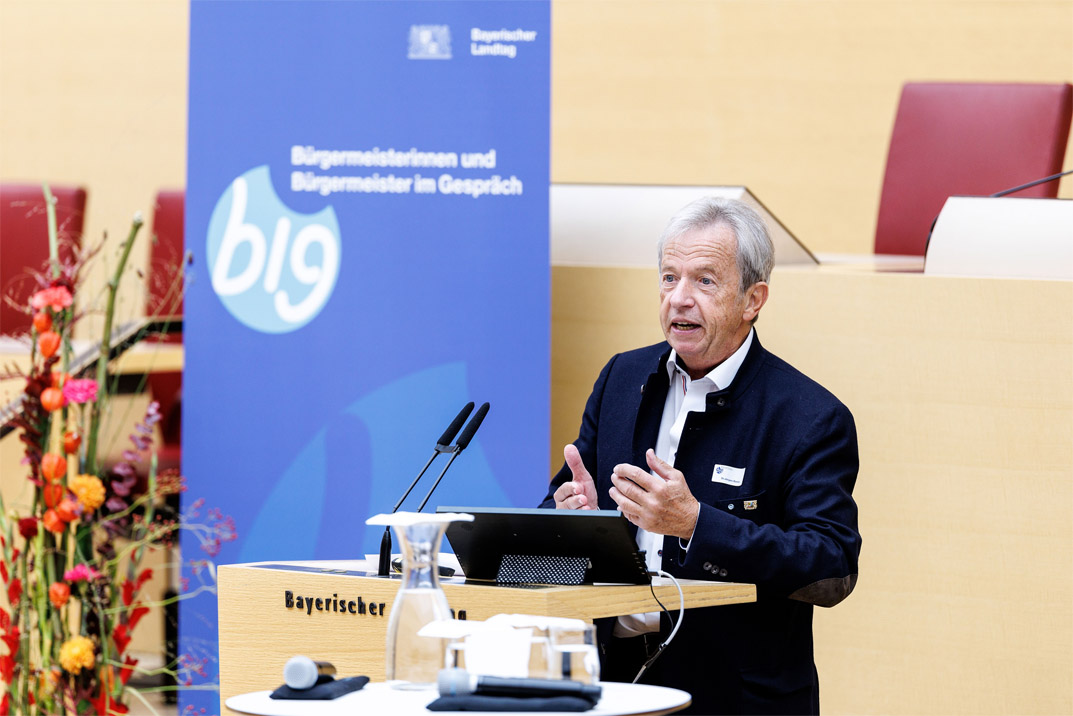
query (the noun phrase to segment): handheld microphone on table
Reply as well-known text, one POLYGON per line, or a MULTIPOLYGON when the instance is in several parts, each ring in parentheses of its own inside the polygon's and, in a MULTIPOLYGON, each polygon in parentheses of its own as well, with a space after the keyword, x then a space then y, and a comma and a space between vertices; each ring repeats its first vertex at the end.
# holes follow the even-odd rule
POLYGON ((434 491, 453 462, 469 444, 478 429, 482 423, 490 407, 489 403, 485 402, 478 409, 461 434, 453 447, 453 451, 450 459, 417 509, 417 513, 422 511, 434 491))
POLYGON ((304 656, 294 656, 287 661, 284 667, 284 681, 288 687, 298 690, 305 690, 313 687, 322 676, 327 677, 336 675, 336 669, 333 664, 323 661, 316 661, 304 656))
MULTIPOLYGON (((462 409, 442 434, 436 444, 432 455, 391 511, 393 513, 397 512, 404 501, 433 462, 440 454, 451 452, 457 452, 457 447, 450 445, 473 408, 475 403, 469 402, 462 409)), ((378 576, 387 576, 391 568, 391 557, 392 543, 390 531, 390 527, 385 527, 380 548, 378 571, 378 576)))
POLYGON ((516 697, 539 697, 576 696, 595 701, 601 697, 602 687, 569 680, 562 680, 500 677, 471 674, 462 669, 453 668, 440 670, 438 674, 437 685, 440 696, 455 696, 473 694, 482 695, 516 697))

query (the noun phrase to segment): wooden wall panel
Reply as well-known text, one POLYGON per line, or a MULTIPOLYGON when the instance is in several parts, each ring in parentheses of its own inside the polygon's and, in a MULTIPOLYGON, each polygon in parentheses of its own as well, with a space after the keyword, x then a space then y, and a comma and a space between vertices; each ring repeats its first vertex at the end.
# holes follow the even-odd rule
MULTIPOLYGON (((1067 82, 1073 77, 1073 3, 942 0, 775 0, 727 1, 561 0, 553 5, 553 180, 557 182, 746 185, 813 251, 870 253, 888 144, 901 84, 909 80, 1067 82)), ((1066 180, 1062 195, 1073 196, 1073 182, 1066 180)), ((1065 164, 1073 168, 1073 147, 1065 164)))
MULTIPOLYGON (((1073 708, 1073 282, 968 279, 786 267, 774 270, 771 296, 756 327, 764 345, 830 389, 849 406, 857 421, 862 467, 856 491, 864 540, 858 588, 844 604, 816 613, 816 651, 824 712, 862 714, 1058 714, 1073 708)), ((660 339, 651 273, 640 269, 554 268, 553 355, 560 356, 553 372, 553 441, 572 440, 593 379, 611 353, 660 339)), ((557 465, 561 462, 561 445, 551 447, 557 465)))

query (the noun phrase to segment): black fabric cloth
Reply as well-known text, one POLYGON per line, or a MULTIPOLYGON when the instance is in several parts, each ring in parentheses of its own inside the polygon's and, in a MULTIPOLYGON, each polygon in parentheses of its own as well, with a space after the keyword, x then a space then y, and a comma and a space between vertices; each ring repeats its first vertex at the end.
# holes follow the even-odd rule
POLYGON ((330 676, 320 676, 316 684, 308 689, 294 689, 286 685, 281 686, 271 693, 270 698, 274 699, 295 700, 330 700, 361 689, 371 680, 366 676, 356 676, 336 680, 330 676))
POLYGON ((582 712, 590 710, 596 705, 597 701, 579 696, 563 696, 538 698, 532 697, 512 697, 469 694, 456 696, 442 696, 429 704, 426 709, 433 711, 538 712, 582 712))

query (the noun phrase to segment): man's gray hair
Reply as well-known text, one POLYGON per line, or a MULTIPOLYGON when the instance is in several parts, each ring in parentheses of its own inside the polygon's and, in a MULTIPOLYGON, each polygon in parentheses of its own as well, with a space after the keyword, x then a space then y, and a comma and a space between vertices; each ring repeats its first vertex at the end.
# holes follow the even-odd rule
POLYGON ((736 255, 741 283, 739 291, 743 292, 750 286, 761 281, 768 283, 774 262, 774 246, 764 221, 756 211, 742 201, 708 196, 693 201, 678 212, 670 220, 658 242, 658 260, 661 264, 665 247, 668 242, 690 231, 703 229, 722 224, 729 226, 734 233, 737 243, 736 255))

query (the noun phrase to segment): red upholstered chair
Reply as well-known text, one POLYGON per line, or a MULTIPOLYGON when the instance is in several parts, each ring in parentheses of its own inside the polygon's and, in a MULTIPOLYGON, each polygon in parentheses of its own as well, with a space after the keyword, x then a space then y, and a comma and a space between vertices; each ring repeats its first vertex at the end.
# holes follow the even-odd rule
MULTIPOLYGON (((988 84, 908 83, 903 88, 893 129, 880 202, 874 252, 884 254, 923 255, 931 225, 950 195, 985 196, 1060 172, 1073 114, 1073 87, 1069 84, 988 84)), ((1057 180, 1022 191, 1017 196, 1057 197, 1057 180)))
MULTIPOLYGON (((43 271, 46 267, 49 255, 47 214, 43 190, 41 184, 25 184, 3 183, 0 187, 0 296, 11 297, 25 304, 37 286, 30 270, 43 271)), ((49 186, 55 200, 61 260, 70 261, 81 241, 87 194, 85 189, 80 187, 49 186)), ((33 322, 31 316, 0 298, 0 334, 15 335, 28 333, 33 322)))
MULTIPOLYGON (((149 253, 149 269, 147 273, 147 316, 181 320, 183 312, 182 285, 178 278, 183 270, 184 243, 184 191, 159 191, 154 210, 149 253)), ((153 372, 148 375, 147 383, 153 398, 159 402, 162 416, 161 427, 163 442, 158 451, 158 469, 179 468, 181 460, 181 416, 182 372, 153 372)), ((181 333, 172 333, 161 338, 169 342, 182 342, 181 333)))

